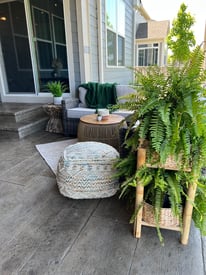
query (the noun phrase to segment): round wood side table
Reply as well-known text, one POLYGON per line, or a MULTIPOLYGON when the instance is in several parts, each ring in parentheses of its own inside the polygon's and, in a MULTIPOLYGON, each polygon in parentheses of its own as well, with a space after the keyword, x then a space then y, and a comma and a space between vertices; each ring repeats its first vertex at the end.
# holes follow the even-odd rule
POLYGON ((80 121, 78 127, 78 140, 81 141, 95 141, 104 143, 108 144, 112 146, 119 151, 120 142, 119 135, 119 130, 121 122, 124 120, 124 117, 119 115, 111 114, 109 116, 107 120, 105 120, 97 121, 97 116, 96 114, 92 114, 90 115, 86 115, 80 118, 80 121))

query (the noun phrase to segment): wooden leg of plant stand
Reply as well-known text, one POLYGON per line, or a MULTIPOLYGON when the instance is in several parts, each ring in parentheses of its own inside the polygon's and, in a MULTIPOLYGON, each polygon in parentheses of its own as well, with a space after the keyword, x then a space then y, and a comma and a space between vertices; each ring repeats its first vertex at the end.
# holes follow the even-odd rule
MULTIPOLYGON (((138 209, 138 212, 135 218, 134 225, 134 235, 136 238, 140 238, 141 234, 142 215, 142 206, 139 210, 138 208, 142 205, 143 201, 144 192, 144 188, 141 184, 141 182, 137 182, 136 193, 135 211, 135 215, 138 209)), ((143 165, 145 164, 146 158, 146 150, 143 148, 138 148, 137 155, 137 169, 143 165)))
POLYGON ((183 245, 187 245, 190 231, 191 222, 192 218, 193 206, 193 202, 194 202, 197 185, 196 183, 192 183, 194 184, 190 184, 188 190, 188 199, 186 202, 184 210, 183 219, 183 230, 181 238, 181 242, 183 245))
MULTIPOLYGON (((141 231, 142 215, 142 206, 138 211, 138 213, 136 215, 134 225, 134 235, 136 238, 140 238, 141 236, 141 231)), ((143 202, 144 188, 143 186, 139 185, 138 187, 137 185, 136 192, 136 200, 135 213, 136 213, 138 208, 142 203, 143 202)))

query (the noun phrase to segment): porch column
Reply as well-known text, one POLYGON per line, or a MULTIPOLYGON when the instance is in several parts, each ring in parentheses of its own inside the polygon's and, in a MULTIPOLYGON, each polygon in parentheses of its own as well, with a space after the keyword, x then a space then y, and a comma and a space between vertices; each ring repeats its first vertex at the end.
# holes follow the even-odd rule
POLYGON ((89 13, 89 0, 76 0, 77 20, 78 36, 79 46, 80 66, 81 82, 85 82, 92 81, 91 78, 91 65, 90 44, 90 37, 89 18, 90 14, 89 13))

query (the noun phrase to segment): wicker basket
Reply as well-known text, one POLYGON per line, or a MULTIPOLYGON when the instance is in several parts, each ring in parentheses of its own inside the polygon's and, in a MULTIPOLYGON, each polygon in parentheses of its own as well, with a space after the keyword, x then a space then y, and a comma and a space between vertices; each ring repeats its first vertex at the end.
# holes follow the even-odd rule
MULTIPOLYGON (((159 227, 179 227, 179 219, 173 215, 171 208, 161 208, 160 217, 159 227)), ((145 202, 144 201, 143 210, 143 221, 147 223, 156 226, 154 214, 154 210, 153 206, 145 202)))

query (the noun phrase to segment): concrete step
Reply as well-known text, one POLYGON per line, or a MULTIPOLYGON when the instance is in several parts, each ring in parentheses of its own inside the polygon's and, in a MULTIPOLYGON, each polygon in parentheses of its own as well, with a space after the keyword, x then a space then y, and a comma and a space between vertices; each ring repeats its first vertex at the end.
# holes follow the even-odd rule
POLYGON ((0 133, 2 132, 6 132, 10 136, 19 137, 20 139, 39 131, 45 129, 47 123, 49 118, 42 108, 42 105, 38 104, 25 104, 5 103, 1 103, 0 106, 0 133))
POLYGON ((16 103, 1 103, 0 106, 0 123, 6 119, 7 119, 7 121, 15 122, 19 122, 24 120, 27 119, 34 118, 38 116, 45 116, 45 113, 43 109, 41 104, 30 104, 24 103, 26 104, 16 103))

